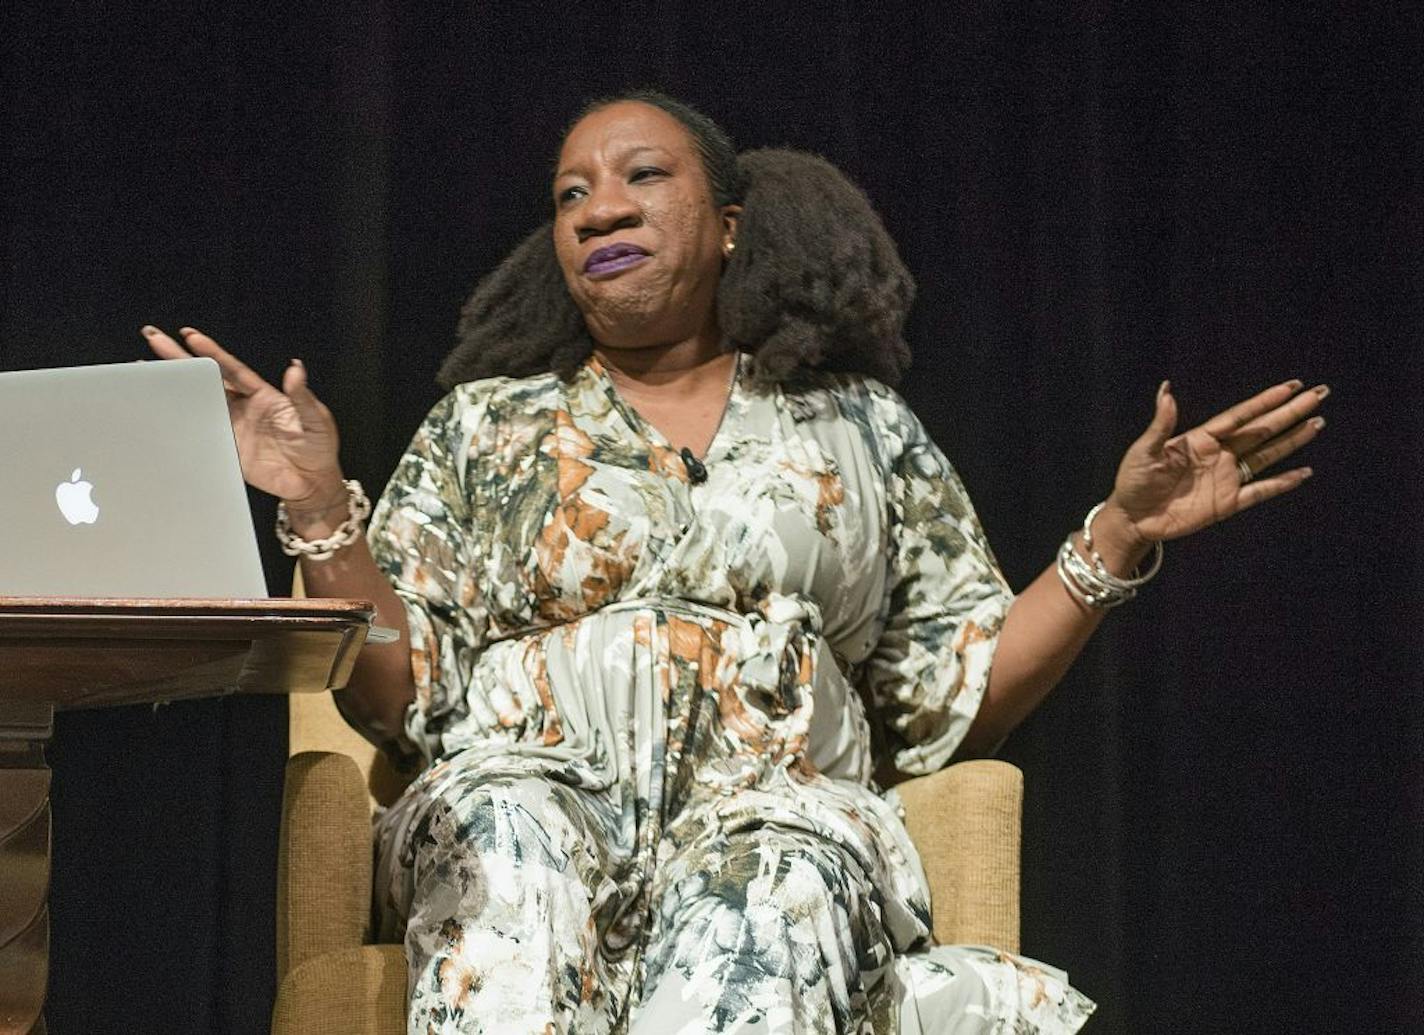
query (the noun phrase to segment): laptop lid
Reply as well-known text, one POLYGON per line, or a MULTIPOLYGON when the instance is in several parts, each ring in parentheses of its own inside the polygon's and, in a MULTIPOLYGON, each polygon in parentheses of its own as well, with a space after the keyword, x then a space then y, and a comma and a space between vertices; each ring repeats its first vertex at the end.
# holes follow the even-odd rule
POLYGON ((0 373, 0 596, 265 598, 267 593, 218 366, 208 357, 70 368, 0 373))

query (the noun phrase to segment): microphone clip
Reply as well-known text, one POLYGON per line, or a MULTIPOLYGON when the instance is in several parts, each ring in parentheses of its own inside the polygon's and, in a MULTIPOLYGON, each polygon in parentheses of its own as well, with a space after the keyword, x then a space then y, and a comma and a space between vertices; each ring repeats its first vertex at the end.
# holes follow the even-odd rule
POLYGON ((692 452, 688 447, 683 447, 680 451, 679 455, 683 462, 690 483, 695 485, 705 483, 709 477, 706 467, 692 452))

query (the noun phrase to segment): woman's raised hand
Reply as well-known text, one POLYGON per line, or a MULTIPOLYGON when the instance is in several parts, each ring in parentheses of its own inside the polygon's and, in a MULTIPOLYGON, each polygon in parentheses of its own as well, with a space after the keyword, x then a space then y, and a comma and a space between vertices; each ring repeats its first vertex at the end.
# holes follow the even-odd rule
POLYGON ((217 362, 223 378, 243 476, 249 484, 289 502, 300 503, 342 489, 338 453, 338 432, 330 411, 308 389, 304 365, 294 359, 283 373, 281 389, 275 388, 211 338, 192 328, 180 328, 181 343, 157 328, 148 325, 141 330, 154 353, 167 360, 205 356, 217 362))
POLYGON ((1312 472, 1307 466, 1262 476, 1262 472, 1310 442, 1325 424, 1323 417, 1311 416, 1329 392, 1325 385, 1302 391, 1301 381, 1293 380, 1272 387, 1220 413, 1195 428, 1174 436, 1179 411, 1167 381, 1158 390, 1154 417, 1147 431, 1128 449, 1120 465, 1110 503, 1117 507, 1143 541, 1158 541, 1179 538, 1302 485, 1312 472))

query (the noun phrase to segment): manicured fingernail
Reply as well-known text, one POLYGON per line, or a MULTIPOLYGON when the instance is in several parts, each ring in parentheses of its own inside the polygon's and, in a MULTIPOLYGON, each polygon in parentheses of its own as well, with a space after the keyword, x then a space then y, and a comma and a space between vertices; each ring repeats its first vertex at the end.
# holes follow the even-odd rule
POLYGON ((1314 392, 1322 399, 1327 397, 1330 393, 1330 389, 1328 385, 1320 385, 1314 389, 1314 392))
POLYGON ((1156 396, 1160 399, 1170 392, 1170 380, 1163 380, 1160 385, 1156 396))
POLYGON ((1301 470, 1301 479, 1304 480, 1310 478, 1313 474, 1313 469, 1308 467, 1301 470))
POLYGON ((144 336, 151 337, 158 333, 158 329, 152 325, 145 325, 141 328, 141 332, 144 336))
POLYGON ((195 329, 191 327, 186 326, 178 328, 180 335, 185 336, 195 333, 195 329))
POLYGON ((301 359, 295 358, 291 358, 291 364, 301 369, 305 370, 305 366, 301 359))
POLYGON ((1284 387, 1288 388, 1292 391, 1297 391, 1303 387, 1303 381, 1296 379, 1292 379, 1284 383, 1284 387))
POLYGON ((1317 430, 1322 428, 1326 425, 1325 417, 1317 416, 1312 418, 1310 422, 1317 430))

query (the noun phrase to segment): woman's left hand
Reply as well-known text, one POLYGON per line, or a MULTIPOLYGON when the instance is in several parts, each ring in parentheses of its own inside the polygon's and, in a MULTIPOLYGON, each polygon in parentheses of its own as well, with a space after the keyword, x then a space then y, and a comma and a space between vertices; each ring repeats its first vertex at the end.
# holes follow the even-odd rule
POLYGON ((1174 435, 1179 412, 1167 381, 1158 390, 1155 415, 1147 431, 1128 449, 1118 469, 1114 490, 1109 500, 1143 541, 1161 541, 1182 537, 1299 486, 1312 474, 1310 467, 1299 467, 1262 477, 1260 473, 1310 442, 1324 425, 1324 418, 1311 416, 1329 392, 1325 385, 1301 392, 1302 382, 1293 380, 1268 389, 1224 411, 1188 431, 1174 435), (1242 462, 1251 474, 1243 479, 1242 462))

